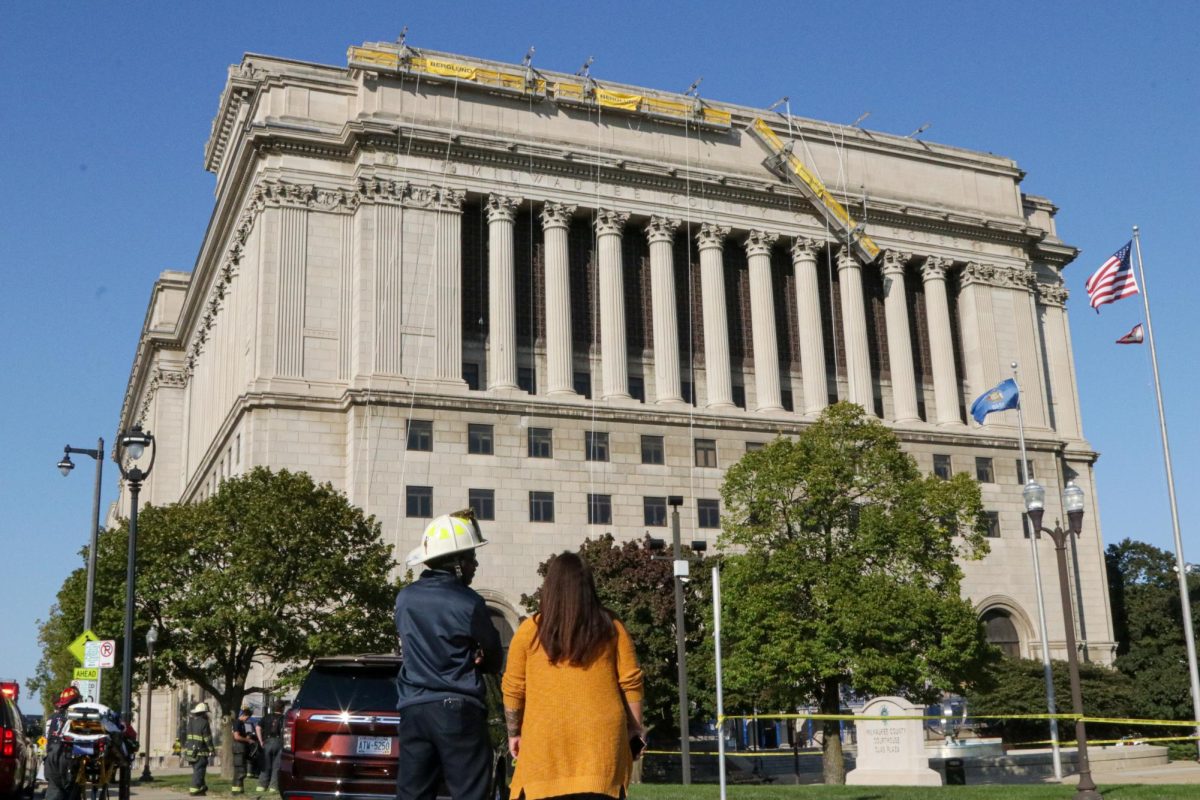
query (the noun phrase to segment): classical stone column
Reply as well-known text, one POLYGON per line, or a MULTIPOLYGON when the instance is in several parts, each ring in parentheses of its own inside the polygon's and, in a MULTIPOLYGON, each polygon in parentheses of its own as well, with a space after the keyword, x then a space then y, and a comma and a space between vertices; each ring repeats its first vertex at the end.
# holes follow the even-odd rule
POLYGON ((487 204, 489 235, 488 251, 489 261, 489 316, 488 389, 517 389, 516 357, 514 247, 513 231, 518 199, 495 194, 488 197, 487 204))
POLYGON ((547 364, 547 393, 553 395, 574 394, 572 368, 572 343, 568 243, 568 230, 575 207, 557 203, 546 203, 541 214, 544 232, 545 256, 545 318, 546 330, 545 341, 547 364))
POLYGON ((820 293, 816 259, 819 243, 813 239, 798 238, 793 243, 791 251, 795 275, 800 349, 804 397, 804 411, 808 414, 817 414, 828 405, 828 389, 821 314, 820 293))
POLYGON ((679 224, 678 220, 654 216, 645 229, 649 244, 651 271, 652 318, 656 403, 682 402, 673 255, 674 234, 679 224))
POLYGON ((848 401, 861 405, 868 414, 874 414, 874 404, 865 312, 865 303, 860 265, 848 248, 843 247, 839 253, 837 263, 839 275, 844 337, 847 363, 848 401))
POLYGON ((707 394, 706 408, 725 409, 734 407, 732 400, 730 355, 724 279, 723 242, 729 232, 728 228, 705 223, 696 236, 700 255, 707 394))
POLYGON ((934 390, 937 425, 953 425, 962 423, 960 412, 960 392, 954 359, 952 336, 945 278, 945 274, 952 261, 931 255, 921 268, 925 292, 927 317, 934 382, 934 390))
POLYGON ((624 225, 628 218, 628 213, 597 209, 595 223, 597 239, 602 373, 602 399, 629 399, 622 256, 622 239, 624 225))
POLYGON ((772 281, 770 251, 778 236, 774 233, 751 230, 745 244, 748 260, 751 300, 751 310, 756 393, 756 410, 761 412, 782 411, 779 362, 772 281))
POLYGON ((462 337, 461 310, 462 284, 461 210, 465 194, 458 190, 442 187, 435 190, 436 224, 436 238, 434 253, 435 295, 437 301, 435 308, 435 377, 439 380, 462 382, 462 337))
POLYGON ((912 255, 893 251, 885 251, 881 267, 885 297, 885 310, 894 417, 897 422, 910 422, 919 420, 905 281, 906 264, 912 255))

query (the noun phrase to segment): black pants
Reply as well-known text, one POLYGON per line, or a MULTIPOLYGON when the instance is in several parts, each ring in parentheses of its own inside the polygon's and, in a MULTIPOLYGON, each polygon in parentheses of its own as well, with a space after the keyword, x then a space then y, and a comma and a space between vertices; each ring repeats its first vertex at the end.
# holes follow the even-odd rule
POLYGON ((189 790, 189 794, 197 794, 207 791, 206 780, 206 772, 209 761, 209 755, 197 757, 192 763, 192 778, 189 790))
POLYGON ((231 788, 232 793, 236 794, 244 792, 244 781, 247 775, 249 766, 248 751, 248 745, 242 742, 232 742, 231 752, 233 764, 233 776, 231 788))
POLYGON ((282 749, 282 739, 278 737, 271 737, 264 740, 262 751, 262 766, 259 777, 258 786, 259 792, 268 789, 278 791, 278 775, 280 756, 282 749))
POLYGON ((397 777, 397 800, 435 800, 440 781, 443 777, 453 800, 486 800, 490 795, 492 772, 492 750, 490 745, 485 710, 477 705, 462 699, 449 699, 411 706, 401 710, 399 730, 399 759, 397 777))

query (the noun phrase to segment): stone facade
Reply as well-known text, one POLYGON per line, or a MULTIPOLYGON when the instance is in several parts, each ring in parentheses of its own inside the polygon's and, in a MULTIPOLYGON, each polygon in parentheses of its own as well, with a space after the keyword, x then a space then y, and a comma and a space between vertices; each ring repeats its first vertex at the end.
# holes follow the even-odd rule
MULTIPOLYGON (((1092 467, 1097 455, 1083 438, 1061 273, 1077 252, 1057 238, 1052 203, 1020 192, 1021 169, 1004 157, 793 118, 798 153, 817 174, 846 177, 831 187, 885 252, 874 264, 860 263, 803 196, 763 168, 763 152, 743 129, 761 110, 612 85, 588 90, 644 99, 623 109, 550 96, 553 81, 580 80, 541 71, 518 88, 480 78, 521 71, 517 66, 380 45, 381 65, 324 66, 250 54, 230 69, 206 152, 206 167, 216 175, 216 207, 193 273, 165 272, 155 287, 122 411, 121 426, 140 420, 156 434, 160 459, 142 497, 156 503, 202 499, 226 477, 259 465, 308 471, 378 517, 400 556, 418 541, 425 510, 442 513, 492 492, 494 515, 476 583, 502 618, 515 623, 520 593, 536 588, 536 563, 592 534, 657 535, 657 498, 682 494, 685 537, 714 541, 720 529, 706 526, 724 471, 754 443, 798 432, 833 399, 853 400, 892 426, 923 469, 948 468, 982 475, 985 506, 999 518, 990 556, 965 565, 964 591, 1011 651, 1039 655, 1030 543, 1023 535, 1015 414, 993 414, 982 427, 966 423, 969 402, 1020 364, 1030 460, 1052 498, 1071 477, 1087 491, 1090 504, 1072 569, 1079 627, 1090 659, 1110 662, 1114 648, 1092 467), (413 57, 458 65, 442 75, 405 69, 413 57), (407 447, 413 423, 431 428, 431 452, 407 447), (607 434, 607 460, 587 459, 587 434, 607 434), (549 429, 552 458, 530 457, 537 429, 549 429), (661 437, 662 463, 644 463, 642 437, 661 437), (673 120, 645 109, 691 104, 696 116, 673 120), (548 507, 530 492, 553 493, 553 521, 530 521, 548 507), (491 454, 472 453, 490 435, 491 454), (723 115, 728 124, 692 124, 723 115)), ((1064 656, 1053 555, 1047 545, 1041 557, 1053 654, 1064 656)))

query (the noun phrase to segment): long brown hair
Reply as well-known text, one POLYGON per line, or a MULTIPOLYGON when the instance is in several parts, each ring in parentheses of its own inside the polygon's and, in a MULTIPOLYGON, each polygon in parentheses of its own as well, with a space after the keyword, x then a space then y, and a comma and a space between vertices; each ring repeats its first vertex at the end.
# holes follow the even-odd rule
POLYGON ((615 635, 611 614, 601 604, 589 566, 579 555, 568 551, 555 556, 549 561, 545 578, 541 589, 540 610, 535 619, 538 625, 538 641, 553 665, 563 661, 578 666, 587 664, 615 635))

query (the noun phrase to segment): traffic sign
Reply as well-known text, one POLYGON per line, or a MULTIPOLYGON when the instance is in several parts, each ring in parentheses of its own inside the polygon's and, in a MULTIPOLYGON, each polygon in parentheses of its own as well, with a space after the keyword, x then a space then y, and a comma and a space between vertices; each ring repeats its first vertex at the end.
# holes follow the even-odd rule
POLYGON ((78 689, 84 702, 99 702, 99 697, 100 685, 99 681, 85 680, 74 680, 70 683, 78 689))
POLYGON ((68 646, 68 650, 76 659, 82 663, 85 657, 85 653, 84 649, 87 642, 98 641, 99 637, 90 630, 86 630, 68 646))
POLYGON ((88 641, 84 647, 84 656, 82 662, 84 668, 98 668, 100 665, 100 641, 88 641))
POLYGON ((99 681, 99 668, 75 668, 73 674, 73 679, 79 681, 99 681))
POLYGON ((98 666, 102 668, 111 668, 115 666, 115 640, 103 640, 99 642, 99 661, 98 666))

